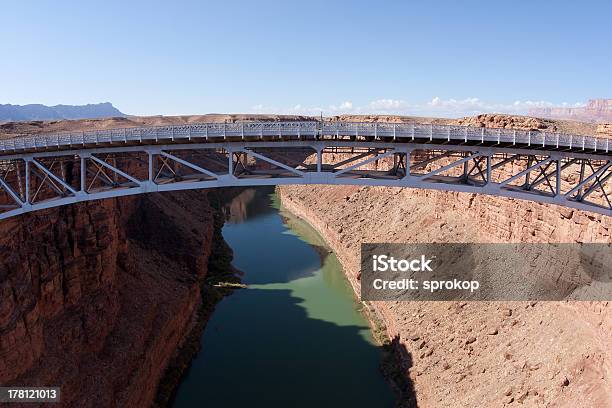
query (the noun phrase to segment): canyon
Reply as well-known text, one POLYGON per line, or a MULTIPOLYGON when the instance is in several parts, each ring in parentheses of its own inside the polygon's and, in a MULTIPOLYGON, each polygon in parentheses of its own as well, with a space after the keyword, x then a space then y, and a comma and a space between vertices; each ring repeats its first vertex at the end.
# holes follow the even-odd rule
MULTIPOLYGON (((0 292, 0 384, 41 386, 53 384, 62 388, 62 407, 140 406, 166 405, 191 356, 198 351, 197 339, 220 293, 211 289, 210 268, 231 273, 228 251, 219 233, 224 220, 218 203, 232 191, 212 191, 200 190, 117 198, 98 202, 82 203, 53 210, 46 210, 9 220, 0 224, 0 292), (207 299, 201 298, 206 286, 207 299)), ((157 122, 157 118, 140 120, 115 118, 99 120, 16 122, 0 125, 0 137, 10 137, 16 133, 115 127, 157 122)), ((206 120, 227 119, 224 115, 211 115, 206 120)), ((171 118, 175 122, 184 118, 171 118)))
MULTIPOLYGON (((387 335, 403 356, 402 369, 413 385, 419 406, 432 407, 479 406, 504 406, 518 403, 528 406, 602 407, 612 405, 612 351, 609 347, 612 341, 612 306, 607 302, 415 302, 380 301, 367 304, 373 315, 386 326, 387 335)), ((471 194, 381 187, 279 186, 278 191, 284 206, 315 227, 339 258, 356 294, 360 293, 360 243, 367 242, 418 243, 437 242, 477 242, 572 243, 578 242, 611 243, 612 219, 606 217, 549 205, 471 194)), ((570 127, 579 132, 592 132, 593 125, 576 125, 565 122, 498 115, 480 115, 476 117, 458 119, 456 123, 477 126, 531 128, 556 131, 570 127)), ((370 168, 385 168, 384 159, 373 163, 370 168)), ((345 159, 340 154, 335 160, 345 159)))
MULTIPOLYGON (((158 384, 177 366, 192 331, 200 327, 202 304, 201 286, 220 248, 218 230, 224 219, 213 204, 219 200, 220 191, 189 191, 122 198, 74 205, 9 219, 0 224, 0 290, 0 384, 61 385, 64 406, 137 406, 164 405, 171 390, 160 397, 158 384)), ((419 406, 502 406, 511 404, 589 407, 612 405, 612 320, 611 305, 606 302, 376 302, 365 305, 384 324, 388 338, 404 352, 402 372, 414 385, 419 406)), ((612 220, 606 217, 558 207, 472 194, 376 187, 284 186, 277 188, 284 207, 313 225, 336 253, 355 292, 359 293, 359 244, 365 242, 611 242, 612 220)), ((106 120, 23 122, 0 125, 4 138, 20 133, 205 121, 278 120, 283 116, 210 115, 193 117, 117 118, 106 120)), ((536 130, 596 132, 596 125, 497 115, 484 115, 453 120, 425 118, 424 122, 479 126, 531 128, 536 130)), ((374 121, 380 118, 347 116, 341 119, 374 121)), ((409 121, 415 118, 393 117, 392 121, 409 121)))

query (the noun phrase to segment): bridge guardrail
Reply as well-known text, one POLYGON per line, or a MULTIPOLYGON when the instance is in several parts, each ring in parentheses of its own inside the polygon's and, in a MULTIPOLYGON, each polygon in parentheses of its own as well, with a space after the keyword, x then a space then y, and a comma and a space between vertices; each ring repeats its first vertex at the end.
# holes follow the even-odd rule
POLYGON ((0 153, 8 153, 20 151, 67 147, 75 145, 89 145, 125 142, 137 142, 200 138, 218 138, 231 139, 247 137, 294 136, 314 137, 323 135, 336 136, 365 136, 378 138, 411 139, 438 141, 506 143, 542 147, 575 149, 609 153, 611 147, 609 139, 569 134, 509 129, 482 128, 446 125, 432 125, 412 123, 360 122, 312 122, 257 122, 235 123, 209 123, 167 126, 127 128, 21 136, 8 139, 0 140, 0 153))

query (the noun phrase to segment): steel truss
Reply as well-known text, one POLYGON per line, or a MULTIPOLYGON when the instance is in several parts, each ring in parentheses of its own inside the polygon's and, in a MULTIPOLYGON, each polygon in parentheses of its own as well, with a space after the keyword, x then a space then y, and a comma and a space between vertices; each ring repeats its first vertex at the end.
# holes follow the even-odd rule
POLYGON ((189 140, 185 143, 167 144, 117 145, 87 146, 75 149, 51 149, 0 156, 0 219, 32 211, 79 202, 144 193, 204 188, 290 184, 369 185, 406 187, 487 194, 559 205, 612 216, 612 162, 609 154, 564 149, 554 150, 511 145, 453 144, 422 141, 345 140, 340 138, 322 138, 281 140, 235 141, 215 141, 189 140))

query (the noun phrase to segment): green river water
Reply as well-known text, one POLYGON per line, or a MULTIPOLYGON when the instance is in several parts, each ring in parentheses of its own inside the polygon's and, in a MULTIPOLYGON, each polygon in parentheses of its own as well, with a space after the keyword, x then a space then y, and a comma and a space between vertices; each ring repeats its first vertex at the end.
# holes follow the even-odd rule
POLYGON ((223 229, 223 236, 234 252, 233 266, 245 273, 242 280, 249 287, 236 290, 218 304, 201 338, 202 348, 179 387, 173 407, 393 407, 393 394, 380 373, 381 350, 374 342, 368 323, 362 314, 337 259, 326 247, 321 237, 307 224, 279 208, 278 200, 271 189, 251 189, 243 192, 228 205, 230 216, 223 229))

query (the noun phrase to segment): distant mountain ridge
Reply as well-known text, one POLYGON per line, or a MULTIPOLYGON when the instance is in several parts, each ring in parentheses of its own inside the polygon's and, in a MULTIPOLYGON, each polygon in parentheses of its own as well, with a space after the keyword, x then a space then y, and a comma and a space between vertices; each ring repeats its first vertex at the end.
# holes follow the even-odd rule
POLYGON ((124 117, 127 115, 116 109, 111 103, 108 102, 104 103, 81 105, 62 105, 48 106, 40 104, 17 105, 5 104, 0 104, 0 122, 7 121, 47 120, 76 119, 87 119, 111 117, 124 117))
POLYGON ((606 122, 612 122, 612 99, 592 99, 583 107, 575 107, 571 108, 567 107, 541 108, 535 108, 530 110, 528 114, 531 116, 535 116, 543 118, 556 119, 565 119, 589 122, 597 122, 601 123, 606 122))

